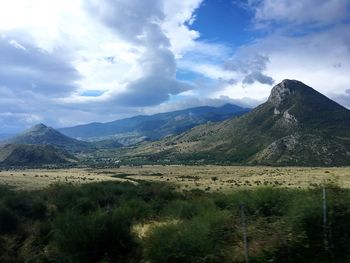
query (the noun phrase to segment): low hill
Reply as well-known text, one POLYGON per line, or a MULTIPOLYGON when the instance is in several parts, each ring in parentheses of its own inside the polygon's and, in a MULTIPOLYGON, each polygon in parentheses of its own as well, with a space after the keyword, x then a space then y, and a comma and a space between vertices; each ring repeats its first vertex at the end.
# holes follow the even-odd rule
POLYGON ((58 129, 59 131, 68 136, 75 138, 86 140, 92 140, 113 139, 125 145, 130 145, 145 140, 157 140, 169 135, 176 135, 188 130, 198 125, 210 122, 216 122, 244 114, 250 110, 234 105, 226 104, 220 107, 213 107, 205 106, 147 116, 137 116, 106 123, 93 123, 66 128, 58 129))
POLYGON ((74 156, 61 149, 58 149, 52 146, 48 145, 35 145, 13 144, 9 144, 0 148, 0 166, 4 166, 27 167, 36 167, 45 165, 67 164, 76 162, 77 160, 74 156))
POLYGON ((180 135, 169 138, 159 142, 144 145, 131 152, 131 156, 145 158, 152 161, 163 160, 170 160, 176 162, 207 162, 247 164, 282 165, 321 166, 329 166, 350 165, 350 111, 299 81, 293 80, 284 80, 273 88, 268 101, 243 116, 221 122, 216 124, 202 125, 180 135))
POLYGON ((64 135, 52 128, 48 127, 43 124, 38 124, 27 130, 25 132, 7 140, 4 142, 11 144, 22 144, 45 145, 50 145, 59 148, 74 152, 79 151, 86 150, 92 147, 89 143, 78 140, 68 137, 64 135))

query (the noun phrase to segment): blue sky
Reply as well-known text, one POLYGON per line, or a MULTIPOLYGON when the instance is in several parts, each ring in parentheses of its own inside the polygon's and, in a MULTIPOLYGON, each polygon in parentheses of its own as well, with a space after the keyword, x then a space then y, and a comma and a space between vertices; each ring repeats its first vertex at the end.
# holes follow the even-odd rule
POLYGON ((14 0, 1 3, 0 15, 0 133, 17 132, 41 122, 57 128, 96 121, 109 121, 138 114, 150 114, 203 105, 220 105, 228 102, 244 106, 253 107, 265 101, 272 87, 284 79, 297 79, 311 86, 346 107, 350 107, 350 4, 348 0, 188 0, 184 1, 172 0, 75 0, 14 0))
POLYGON ((238 4, 228 0, 218 0, 216 1, 204 1, 201 5, 195 12, 196 19, 190 28, 200 32, 200 36, 197 40, 216 42, 220 42, 226 45, 237 47, 248 43, 254 40, 258 36, 258 32, 251 30, 251 21, 253 17, 253 13, 251 10, 244 8, 238 4))

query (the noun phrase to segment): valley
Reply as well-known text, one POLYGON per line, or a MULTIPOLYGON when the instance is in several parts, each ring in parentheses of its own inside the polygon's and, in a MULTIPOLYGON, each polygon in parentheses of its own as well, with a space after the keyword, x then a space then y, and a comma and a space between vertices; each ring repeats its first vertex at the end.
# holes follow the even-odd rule
POLYGON ((132 262, 247 262, 248 255, 252 262, 350 262, 350 231, 348 225, 350 218, 350 111, 301 82, 294 80, 284 80, 273 88, 266 102, 244 114, 240 112, 226 114, 226 107, 209 109, 198 108, 145 117, 141 116, 110 123, 91 124, 58 131, 43 124, 39 124, 10 139, 5 140, 0 147, 0 262, 132 262), (85 141, 81 140, 83 133, 87 136, 85 141))
POLYGON ((15 0, 1 2, 0 15, 0 263, 297 263, 350 263, 350 0, 240 0, 146 0, 90 0, 74 1, 64 0, 42 1, 15 0))

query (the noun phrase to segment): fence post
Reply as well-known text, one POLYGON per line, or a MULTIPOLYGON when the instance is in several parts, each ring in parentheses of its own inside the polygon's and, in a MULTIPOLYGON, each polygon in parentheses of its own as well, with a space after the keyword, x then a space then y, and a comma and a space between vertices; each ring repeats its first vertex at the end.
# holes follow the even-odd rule
POLYGON ((244 208, 244 204, 241 204, 240 206, 241 218, 242 228, 243 236, 244 252, 245 262, 248 263, 249 263, 248 249, 247 238, 246 222, 244 208))

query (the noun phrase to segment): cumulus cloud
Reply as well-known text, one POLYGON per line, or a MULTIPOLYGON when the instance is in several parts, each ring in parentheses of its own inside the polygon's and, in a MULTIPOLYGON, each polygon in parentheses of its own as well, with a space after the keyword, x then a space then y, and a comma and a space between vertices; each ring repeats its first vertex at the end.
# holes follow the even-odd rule
MULTIPOLYGON (((89 1, 81 0, 72 1, 68 0, 35 0, 29 4, 24 0, 15 0, 2 5, 0 12, 0 112, 7 112, 7 117, 11 113, 11 125, 23 128, 36 123, 36 119, 29 116, 39 116, 41 120, 53 126, 62 126, 94 121, 106 121, 141 113, 144 107, 149 107, 167 101, 169 97, 194 88, 193 84, 176 80, 177 59, 193 47, 195 40, 199 35, 196 31, 189 29, 188 23, 194 20, 194 10, 201 4, 202 0, 175 1, 154 0, 148 1, 122 0, 108 1, 93 0, 89 1)), ((0 127, 4 128, 9 117, 0 119, 0 127)))
POLYGON ((191 88, 189 84, 176 80, 176 64, 175 57, 170 48, 171 47, 169 39, 166 35, 161 26, 165 19, 163 1, 158 0, 146 1, 142 2, 135 0, 121 1, 89 1, 87 7, 93 16, 97 15, 103 23, 104 23, 117 33, 120 37, 143 49, 141 56, 137 60, 141 75, 126 85, 123 91, 113 96, 112 100, 120 105, 127 106, 148 106, 158 104, 169 99, 169 96, 178 94, 191 88))

